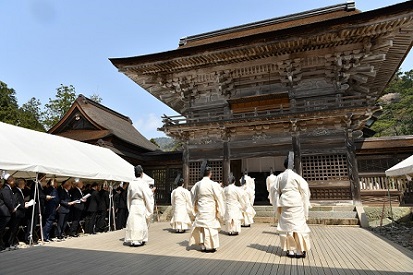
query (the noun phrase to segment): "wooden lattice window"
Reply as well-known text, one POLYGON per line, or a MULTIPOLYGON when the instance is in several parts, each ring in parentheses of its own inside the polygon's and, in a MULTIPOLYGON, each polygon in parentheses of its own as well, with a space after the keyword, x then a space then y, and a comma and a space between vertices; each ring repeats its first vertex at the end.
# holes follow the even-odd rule
POLYGON ((157 203, 170 203, 170 195, 172 191, 177 186, 174 186, 174 181, 178 174, 182 174, 182 168, 159 168, 157 169, 151 169, 145 170, 145 174, 146 173, 154 179, 156 188, 155 197, 157 203))
POLYGON ((358 161, 358 169, 359 173, 374 172, 383 172, 389 168, 393 166, 399 162, 398 159, 394 158, 380 158, 376 156, 374 158, 370 158, 364 159, 358 158, 357 163, 358 161))
POLYGON ((155 193, 155 198, 158 202, 159 200, 162 201, 167 200, 166 193, 166 169, 154 169, 150 171, 150 176, 154 179, 155 183, 155 185, 157 189, 155 193))
POLYGON ((331 180, 335 181, 344 180, 348 180, 348 171, 346 155, 344 154, 337 154, 333 155, 325 155, 303 156, 302 159, 302 176, 308 181, 326 181, 331 180))
MULTIPOLYGON (((190 162, 189 165, 189 185, 192 186, 201 179, 200 170, 200 169, 202 162, 190 162)), ((217 182, 220 183, 222 182, 222 161, 208 161, 208 166, 212 168, 212 180, 217 182)))

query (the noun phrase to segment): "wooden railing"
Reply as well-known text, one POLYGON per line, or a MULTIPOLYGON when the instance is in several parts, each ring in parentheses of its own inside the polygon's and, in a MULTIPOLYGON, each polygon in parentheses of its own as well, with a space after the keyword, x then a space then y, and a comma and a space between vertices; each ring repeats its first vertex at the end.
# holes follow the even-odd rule
POLYGON ((221 112, 211 112, 202 114, 202 116, 195 116, 187 115, 187 117, 178 115, 176 116, 168 116, 164 115, 163 118, 164 127, 178 125, 205 122, 239 120, 263 118, 273 116, 277 116, 285 114, 297 114, 311 111, 330 110, 352 107, 362 107, 367 106, 367 98, 360 96, 349 96, 347 97, 338 97, 315 101, 304 101, 297 103, 295 107, 278 105, 278 108, 262 111, 255 110, 250 112, 238 113, 229 112, 228 114, 224 114, 221 112))
POLYGON ((362 190, 389 190, 387 189, 394 190, 403 191, 407 190, 408 182, 406 178, 390 178, 385 176, 385 174, 359 174, 360 184, 361 191, 362 190))
POLYGON ((392 202, 390 203, 395 204, 409 204, 413 203, 412 199, 413 197, 413 182, 409 181, 405 178, 394 178, 386 177, 384 173, 377 174, 373 173, 365 173, 363 174, 359 174, 361 194, 362 201, 366 204, 380 204, 392 202))

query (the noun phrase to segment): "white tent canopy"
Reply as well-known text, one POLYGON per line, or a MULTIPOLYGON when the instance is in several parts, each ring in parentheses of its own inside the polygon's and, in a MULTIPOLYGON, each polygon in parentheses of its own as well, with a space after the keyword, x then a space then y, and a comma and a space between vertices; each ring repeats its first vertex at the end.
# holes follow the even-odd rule
POLYGON ((407 176, 413 177, 413 155, 408 158, 402 161, 385 171, 386 176, 393 177, 404 176, 409 175, 407 176))
POLYGON ((51 175, 92 179, 108 180, 129 182, 135 179, 133 166, 109 149, 104 148, 88 144, 62 137, 27 129, 0 122, 0 170, 4 170, 11 174, 26 172, 34 177, 35 173, 42 172, 51 175))

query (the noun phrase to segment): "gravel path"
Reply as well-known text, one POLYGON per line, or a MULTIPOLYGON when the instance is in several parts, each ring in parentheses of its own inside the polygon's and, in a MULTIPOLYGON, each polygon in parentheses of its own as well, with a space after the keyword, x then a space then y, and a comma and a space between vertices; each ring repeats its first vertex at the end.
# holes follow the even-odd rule
POLYGON ((371 227, 370 230, 379 235, 410 250, 413 251, 413 221, 412 222, 400 224, 396 223, 391 223, 384 226, 371 227))

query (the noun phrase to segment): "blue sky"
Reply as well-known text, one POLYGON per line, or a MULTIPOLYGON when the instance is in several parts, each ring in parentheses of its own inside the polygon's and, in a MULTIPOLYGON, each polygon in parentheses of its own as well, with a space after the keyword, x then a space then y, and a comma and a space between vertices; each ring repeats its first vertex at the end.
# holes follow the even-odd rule
MULTIPOLYGON (((185 0, 164 1, 156 0, 146 1, 126 0, 120 1, 98 0, 74 0, 68 1, 58 0, 1 0, 0 5, 0 80, 16 91, 18 102, 20 106, 33 97, 38 98, 43 105, 56 95, 56 89, 61 85, 73 85, 76 89, 77 94, 81 93, 87 96, 97 94, 103 99, 102 104, 131 118, 136 128, 147 138, 165 136, 160 132, 155 129, 161 126, 161 115, 175 115, 175 112, 142 89, 121 73, 120 74, 107 58, 135 56, 177 49, 179 38, 234 26, 346 2, 347 1, 271 0, 251 0, 203 1, 185 0)), ((365 11, 403 2, 403 1, 382 0, 368 1, 356 1, 356 8, 365 11)), ((413 69, 413 51, 402 65, 402 71, 413 69)))

